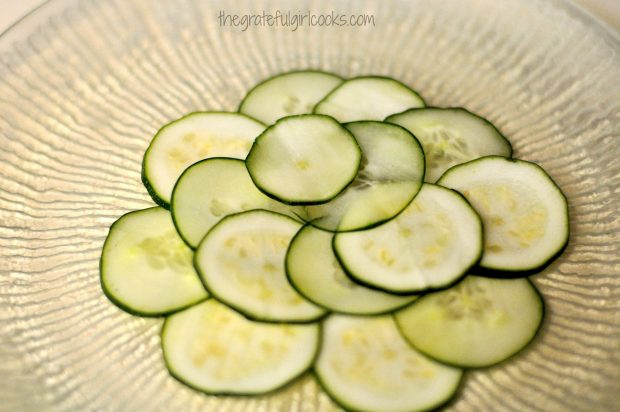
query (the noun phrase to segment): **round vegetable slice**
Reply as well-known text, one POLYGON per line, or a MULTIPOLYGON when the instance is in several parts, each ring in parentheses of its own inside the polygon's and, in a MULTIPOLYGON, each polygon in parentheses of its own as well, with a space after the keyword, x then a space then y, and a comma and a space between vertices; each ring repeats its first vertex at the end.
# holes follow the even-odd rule
POLYGON ((348 278, 333 253, 332 244, 333 234, 316 228, 310 225, 306 225, 296 234, 289 247, 286 258, 287 275, 292 285, 302 294, 310 300, 332 311, 360 315, 369 315, 390 312, 414 301, 418 296, 398 296, 371 289, 355 283, 348 278))
POLYGON ((331 315, 324 321, 320 353, 315 363, 315 371, 320 382, 328 394, 347 410, 389 412, 429 410, 447 402, 456 392, 462 376, 462 370, 444 365, 427 358, 408 345, 398 330, 391 316, 359 317, 344 315, 331 315))
POLYGON ((480 263, 481 267, 490 270, 486 273, 500 275, 504 272, 521 275, 535 272, 549 263, 559 254, 568 241, 569 223, 567 200, 559 188, 547 173, 539 166, 531 162, 494 156, 489 156, 450 168, 437 183, 458 190, 466 197, 480 215, 484 223, 485 239, 484 252, 480 263))
POLYGON ((239 112, 244 113, 267 124, 272 124, 280 118, 292 115, 311 113, 315 105, 344 80, 338 76, 327 72, 310 70, 283 73, 267 79, 257 85, 249 91, 239 106, 239 112))
POLYGON ((168 317, 163 327, 161 341, 166 365, 173 376, 192 387, 210 394, 234 394, 249 395, 262 394, 276 389, 286 384, 307 370, 311 365, 317 353, 320 332, 318 324, 301 325, 273 324, 252 321, 213 299, 205 302, 168 317))
POLYGON ((410 306, 396 313, 395 318, 403 335, 417 349, 436 360, 449 364, 468 368, 487 367, 507 359, 525 347, 535 336, 543 320, 544 308, 542 297, 530 281, 524 278, 518 279, 497 279, 473 276, 468 276, 463 281, 449 289, 424 296, 410 306))
POLYGON ((195 254, 195 264, 207 289, 213 296, 252 319, 276 322, 310 322, 325 315, 325 310, 310 302, 297 292, 287 281, 284 264, 286 252, 290 241, 303 225, 287 216, 263 210, 253 210, 225 217, 211 229, 199 245, 195 254))
POLYGON ((430 289, 447 287, 462 277, 479 260, 482 249, 482 225, 479 217, 463 197, 454 191, 430 184, 424 184, 413 202, 395 218, 383 225, 367 230, 353 232, 337 233, 334 238, 334 249, 339 260, 349 275, 356 280, 375 288, 396 293, 412 293, 430 289))
POLYGON ((426 108, 413 109, 388 117, 385 121, 401 125, 410 131, 419 139, 426 155, 426 182, 434 183, 447 169, 455 165, 488 155, 497 155, 509 157, 512 155, 512 148, 509 142, 492 123, 462 108, 442 108, 428 107, 426 108))
POLYGON ((158 316, 173 312, 196 303, 208 297, 192 264, 192 252, 177 234, 168 211, 158 207, 126 213, 112 225, 103 247, 100 265, 101 284, 104 292, 110 300, 122 309, 131 313, 143 316, 158 316))
POLYGON ((175 225, 179 233, 189 246, 195 248, 205 235, 219 220, 227 215, 253 209, 265 209, 295 217, 295 207, 285 205, 268 197, 257 189, 253 183, 242 160, 227 158, 212 158, 198 162, 184 171, 174 188, 171 204, 171 211, 175 225))
POLYGON ((257 138, 246 159, 246 164, 250 175, 257 187, 268 195, 285 203, 294 204, 310 204, 327 202, 344 190, 355 179, 361 160, 361 150, 352 134, 331 117, 318 115, 298 115, 280 119, 257 138))
POLYGON ((244 159, 249 151, 255 138, 264 130, 265 126, 261 123, 243 114, 223 112, 196 112, 187 115, 162 127, 153 138, 144 156, 142 168, 142 179, 149 193, 157 203, 164 207, 168 207, 174 186, 178 178, 187 167, 200 160, 212 157, 230 157, 244 159))
POLYGON ((330 115, 343 123, 364 120, 375 120, 380 121, 393 114, 412 108, 425 106, 423 99, 413 90, 399 81, 387 77, 371 76, 364 76, 346 80, 336 88, 321 101, 317 105, 314 109, 314 113, 330 115))
POLYGON ((354 181, 339 195, 327 203, 306 207, 304 217, 315 226, 328 231, 350 231, 370 227, 393 218, 408 205, 421 188, 424 175, 424 151, 414 136, 402 127, 381 122, 363 121, 345 124, 345 128, 352 132, 361 148, 363 157, 360 168, 354 181))

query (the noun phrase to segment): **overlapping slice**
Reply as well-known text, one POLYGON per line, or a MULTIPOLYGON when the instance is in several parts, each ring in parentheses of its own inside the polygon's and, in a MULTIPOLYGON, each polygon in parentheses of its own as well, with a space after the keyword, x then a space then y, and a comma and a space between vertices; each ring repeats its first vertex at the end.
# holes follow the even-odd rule
POLYGON ((473 276, 469 276, 457 285, 449 289, 424 296, 412 305, 398 312, 395 317, 400 329, 406 338, 419 350, 429 356, 442 362, 463 367, 486 367, 505 360, 526 346, 534 337, 542 322, 544 309, 542 298, 528 279, 497 279, 473 276))
POLYGON ((462 108, 446 108, 426 107, 428 108, 413 109, 388 117, 386 121, 403 126, 415 135, 423 146, 426 157, 426 182, 434 183, 449 167, 484 156, 490 155, 511 156, 512 148, 507 139, 488 121, 462 108))
POLYGON ((153 138, 144 156, 142 168, 142 179, 147 189, 155 202, 165 207, 169 205, 174 185, 181 174, 188 166, 202 159, 213 157, 230 157, 244 159, 248 153, 254 140, 266 128, 263 124, 249 117, 239 113, 219 112, 196 112, 187 115, 162 127, 153 138))
POLYGON ((283 73, 267 79, 257 85, 249 91, 239 106, 239 112, 244 113, 267 124, 272 124, 279 119, 287 116, 308 113, 312 113, 314 106, 343 81, 339 76, 327 72, 312 70, 306 70, 283 73))
POLYGON ((317 104, 313 113, 330 115, 343 123, 364 120, 383 120, 388 116, 412 108, 425 107, 423 99, 413 90, 399 81, 386 77, 370 76, 347 79, 317 104))
POLYGON ((362 151, 363 158, 355 180, 339 195, 327 203, 305 207, 305 212, 302 216, 315 226, 328 231, 351 231, 373 226, 392 218, 406 207, 418 192, 422 184, 424 173, 424 154, 418 141, 405 128, 390 124, 372 121, 362 121, 344 125, 355 137, 362 151))
POLYGON ((318 324, 300 325, 272 324, 252 321, 212 299, 171 316, 167 319, 163 327, 161 340, 165 362, 172 375, 194 388, 212 394, 260 394, 271 391, 286 384, 309 368, 315 358, 319 341, 319 328, 318 324))
POLYGON ((336 233, 334 240, 334 249, 345 270, 357 281, 382 290, 398 293, 410 293, 430 289, 446 287, 460 278, 479 260, 482 249, 482 225, 479 217, 463 197, 454 191, 431 184, 424 184, 413 202, 393 220, 372 229, 354 232, 336 233))
POLYGON ((378 314, 392 311, 414 301, 418 296, 398 296, 364 287, 350 280, 337 260, 332 249, 332 242, 333 234, 316 228, 310 225, 305 225, 296 235, 289 247, 286 258, 286 266, 288 279, 295 288, 308 299, 334 312, 362 315, 378 314))
POLYGON ((242 160, 227 158, 212 158, 197 163, 186 169, 179 179, 174 189, 171 204, 171 210, 175 225, 180 234, 189 246, 195 248, 211 227, 224 217, 231 214, 253 209, 264 209, 278 212, 294 217, 295 207, 285 205, 270 198, 258 190, 253 183, 242 160))
POLYGON ((442 176, 438 183, 457 190, 463 194, 481 216, 484 224, 485 238, 484 252, 480 264, 483 268, 517 274, 521 272, 530 273, 544 266, 556 257, 568 241, 569 223, 567 202, 562 192, 548 174, 538 165, 525 161, 494 156, 489 156, 453 167, 442 176))
POLYGON ((206 287, 213 296, 251 318, 264 321, 291 322, 310 322, 325 315, 325 310, 307 300, 294 289, 287 281, 284 264, 286 252, 290 242, 302 225, 291 218, 277 213, 261 210, 253 210, 225 217, 210 230, 198 247, 195 254, 195 264, 206 287))
POLYGON ((112 226, 104 244, 100 264, 101 285, 108 298, 126 311, 144 316, 157 316, 173 312, 205 299, 208 297, 192 264, 192 252, 177 234, 168 211, 159 207, 131 212, 118 219, 112 226))
POLYGON ((393 412, 430 410, 444 403, 452 397, 458 386, 462 376, 462 370, 439 363, 424 356, 408 345, 398 330, 391 316, 361 317, 342 315, 331 315, 324 321, 320 353, 315 364, 315 371, 323 387, 334 400, 348 410, 364 411, 393 412))
POLYGON ((257 138, 248 155, 246 161, 249 174, 258 188, 273 198, 289 204, 314 204, 327 202, 339 194, 355 178, 361 162, 361 151, 353 135, 331 117, 319 115, 298 115, 280 119, 257 138))

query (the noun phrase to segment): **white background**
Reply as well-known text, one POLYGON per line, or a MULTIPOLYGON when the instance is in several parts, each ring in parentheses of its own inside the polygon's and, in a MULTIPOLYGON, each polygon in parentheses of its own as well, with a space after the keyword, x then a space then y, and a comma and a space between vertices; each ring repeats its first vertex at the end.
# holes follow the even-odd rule
POLYGON ((43 2, 42 0, 0 0, 0 33, 5 31, 8 27, 25 14, 43 2))
MULTIPOLYGON (((577 3, 611 27, 620 33, 620 0, 571 0, 577 3)), ((0 0, 0 33, 4 31, 12 24, 25 14, 43 2, 42 0, 0 0)))

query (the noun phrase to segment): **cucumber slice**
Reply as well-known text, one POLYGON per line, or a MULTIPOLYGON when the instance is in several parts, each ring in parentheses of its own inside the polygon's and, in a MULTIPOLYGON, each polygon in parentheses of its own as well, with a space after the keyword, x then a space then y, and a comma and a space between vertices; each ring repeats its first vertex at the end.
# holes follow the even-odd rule
POLYGON ((367 288, 351 281, 344 272, 333 252, 332 245, 333 234, 307 225, 296 234, 289 247, 286 258, 286 267, 288 279, 295 288, 308 299, 323 307, 335 312, 362 315, 369 315, 390 312, 414 301, 418 296, 398 296, 367 288))
POLYGON ((462 370, 436 362, 427 358, 408 345, 398 330, 392 316, 360 317, 341 315, 331 315, 323 323, 322 341, 319 356, 315 363, 315 371, 320 382, 328 394, 345 409, 359 411, 395 412, 428 410, 439 406, 449 400, 457 390, 462 376, 462 370))
POLYGON ((327 116, 315 115, 298 115, 280 119, 257 138, 246 159, 246 165, 252 179, 258 188, 273 198, 289 204, 310 204, 327 202, 336 196, 350 184, 356 176, 361 160, 361 150, 352 134, 333 119, 327 116))
POLYGON ((469 276, 457 285, 449 289, 424 296, 412 305, 396 313, 395 318, 403 335, 416 348, 427 355, 444 363, 470 368, 491 366, 508 358, 521 350, 534 338, 543 320, 544 308, 542 297, 530 281, 524 278, 518 279, 497 279, 473 276, 469 276))
POLYGON ((547 173, 538 165, 525 161, 494 156, 489 156, 453 167, 444 174, 438 183, 459 191, 468 199, 480 215, 484 223, 485 239, 484 251, 480 263, 481 267, 490 270, 488 274, 502 274, 490 271, 512 272, 512 275, 522 275, 535 272, 549 263, 560 253, 568 241, 569 221, 567 200, 559 188, 547 173))
POLYGON ((271 324, 251 321, 213 299, 205 302, 168 317, 163 325, 161 341, 165 363, 172 376, 192 387, 210 394, 228 394, 249 395, 262 394, 276 389, 288 383, 307 370, 312 364, 318 349, 320 330, 318 324, 304 325, 271 324))
POLYGON ((292 115, 311 113, 315 105, 343 81, 339 76, 326 72, 309 70, 283 73, 267 79, 257 85, 249 91, 239 106, 239 112, 246 114, 266 124, 272 124, 280 118, 292 115))
POLYGON ((483 243, 482 236, 482 224, 477 214, 464 198, 454 191, 430 184, 424 184, 413 202, 397 217, 383 225, 364 231, 337 233, 334 238, 334 249, 339 260, 347 272, 357 281, 382 290, 397 293, 411 293, 446 287, 460 279, 480 258, 483 243))
POLYGON ((162 127, 153 138, 144 156, 142 168, 142 179, 149 193, 157 204, 167 208, 172 194, 173 188, 178 178, 187 167, 199 160, 212 157, 228 157, 244 159, 249 151, 255 138, 264 130, 265 126, 252 118, 239 113, 217 112, 196 112, 185 116, 162 127))
POLYGON ((314 113, 330 115, 343 123, 364 120, 375 120, 380 121, 391 115, 412 108, 425 107, 424 100, 413 90, 399 81, 387 77, 371 76, 353 78, 345 81, 337 87, 314 107, 314 113))
POLYGON ((289 243, 302 225, 298 222, 284 215, 263 210, 253 210, 225 217, 209 231, 197 248, 195 255, 195 265, 207 289, 214 297, 230 306, 252 319, 263 321, 284 322, 308 322, 316 320, 325 314, 325 310, 308 301, 293 288, 287 280, 284 266, 285 256, 289 243))
POLYGON ((177 182, 172 195, 171 210, 175 225, 180 235, 190 247, 195 248, 209 230, 224 216, 252 209, 266 209, 295 217, 295 208, 276 201, 268 197, 258 190, 253 183, 242 160, 227 158, 211 158, 199 162, 186 169, 177 182))
POLYGON ((355 180, 339 196, 324 204, 306 207, 304 217, 315 226, 328 231, 350 231, 370 227, 393 218, 409 204, 421 187, 424 175, 424 153, 416 138, 402 127, 380 122, 364 121, 345 124, 345 126, 355 137, 362 150, 363 157, 361 165, 355 180))
POLYGON ((389 117, 385 121, 403 126, 415 135, 422 144, 426 157, 426 182, 434 183, 447 169, 455 165, 488 155, 497 155, 509 157, 512 155, 512 148, 509 142, 492 123, 462 108, 433 108, 412 109, 389 117))
POLYGON ((142 316, 159 316, 173 312, 194 304, 209 297, 192 265, 192 252, 177 234, 169 212, 159 207, 126 213, 112 225, 103 247, 100 265, 100 272, 102 289, 108 298, 122 309, 130 313, 142 316))

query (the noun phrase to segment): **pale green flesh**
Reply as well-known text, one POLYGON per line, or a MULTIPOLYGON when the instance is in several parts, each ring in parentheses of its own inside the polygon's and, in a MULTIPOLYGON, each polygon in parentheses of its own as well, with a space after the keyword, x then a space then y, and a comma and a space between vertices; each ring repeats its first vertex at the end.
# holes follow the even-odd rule
POLYGON ((391 316, 360 317, 341 315, 332 315, 324 321, 321 350, 314 369, 326 391, 339 403, 348 409, 367 411, 394 412, 427 410, 445 402, 455 393, 462 375, 462 370, 441 364, 427 358, 408 345, 399 332, 391 316))
POLYGON ((295 208, 276 201, 268 197, 257 189, 253 183, 242 160, 223 158, 212 158, 194 165, 187 169, 176 184, 171 203, 171 210, 177 229, 184 239, 190 246, 195 248, 208 231, 212 227, 222 218, 231 214, 253 209, 264 209, 278 212, 294 217, 295 208))
POLYGON ((144 163, 144 176, 159 199, 169 204, 175 183, 184 170, 192 164, 200 160, 213 157, 228 157, 244 159, 248 153, 255 138, 264 130, 265 126, 257 121, 239 113, 213 112, 197 112, 177 120, 165 126, 157 132, 145 154, 144 163))
POLYGON ((450 190, 430 184, 424 184, 413 202, 393 220, 371 229, 353 232, 339 233, 335 234, 334 247, 339 259, 353 278, 386 291, 401 292, 416 292, 431 288, 445 287, 459 278, 478 260, 482 246, 482 229, 480 220, 475 212, 460 195, 450 190))
POLYGON ((166 364, 173 375, 195 388, 209 393, 234 394, 261 394, 282 386, 310 367, 317 350, 319 335, 318 324, 306 325, 269 324, 248 320, 238 313, 212 299, 171 316, 166 320, 162 334, 162 346, 166 364))
POLYGON ((392 218, 407 206, 421 188, 424 172, 424 155, 418 141, 409 133, 400 127, 380 122, 356 122, 345 125, 355 137, 362 150, 363 158, 361 166, 355 179, 346 190, 332 200, 324 204, 306 207, 304 217, 315 226, 325 230, 336 231, 349 231, 371 226, 392 218))
POLYGON ((208 297, 192 264, 192 252, 177 234, 169 212, 162 208, 151 208, 127 214, 120 218, 111 228, 102 252, 101 267, 102 284, 106 292, 113 300, 131 311, 147 315, 156 315, 169 313, 192 304, 208 297))
POLYGON ((280 214, 260 210, 245 212, 227 217, 216 225, 203 240, 196 251, 195 264, 207 288, 215 297, 252 318, 270 321, 307 322, 318 318, 325 313, 323 309, 308 301, 294 289, 287 281, 284 264, 286 252, 290 241, 300 228, 301 224, 290 218, 280 214))
POLYGON ((485 239, 484 251, 480 265, 490 269, 518 271, 535 268, 545 263, 559 251, 567 241, 569 229, 567 201, 560 190, 542 168, 529 162, 492 156, 458 166, 450 170, 440 179, 439 184, 459 191, 464 195, 480 215, 484 223, 485 239))
POLYGON ((463 109, 455 108, 423 108, 409 111, 391 116, 386 119, 387 122, 398 124, 406 128, 418 138, 424 150, 426 157, 426 182, 434 183, 447 169, 455 165, 488 155, 510 156, 512 152, 511 144, 489 123, 483 119, 463 109))
POLYGON ((339 86, 315 107, 314 112, 318 114, 324 114, 332 116, 342 123, 364 120, 375 120, 380 121, 391 115, 411 108, 424 107, 424 101, 417 93, 398 81, 389 78, 373 77, 360 77, 347 80, 339 86))
POLYGON ((260 83, 247 94, 239 108, 239 111, 259 120, 266 124, 272 124, 280 118, 292 115, 311 113, 315 105, 344 80, 332 74, 318 71, 304 71, 298 72, 284 73, 260 83))
POLYGON ((425 296, 410 306, 396 313, 395 318, 405 337, 419 350, 431 357, 443 362, 464 367, 483 367, 492 365, 508 358, 520 350, 530 342, 538 329, 543 317, 543 304, 540 296, 532 284, 526 279, 495 279, 470 275, 457 285, 449 289, 425 296))
POLYGON ((246 160, 248 170, 255 184, 263 191, 273 197, 288 203, 318 203, 330 200, 343 190, 355 177, 361 161, 361 151, 354 138, 348 131, 328 116, 302 115, 282 119, 271 126, 256 140, 246 160))
POLYGON ((353 314, 366 315, 387 312, 403 306, 415 300, 418 296, 397 296, 367 288, 351 281, 344 272, 337 260, 332 249, 332 233, 321 230, 308 225, 303 228, 295 237, 288 250, 286 263, 289 279, 298 291, 312 301, 332 311, 353 314))

